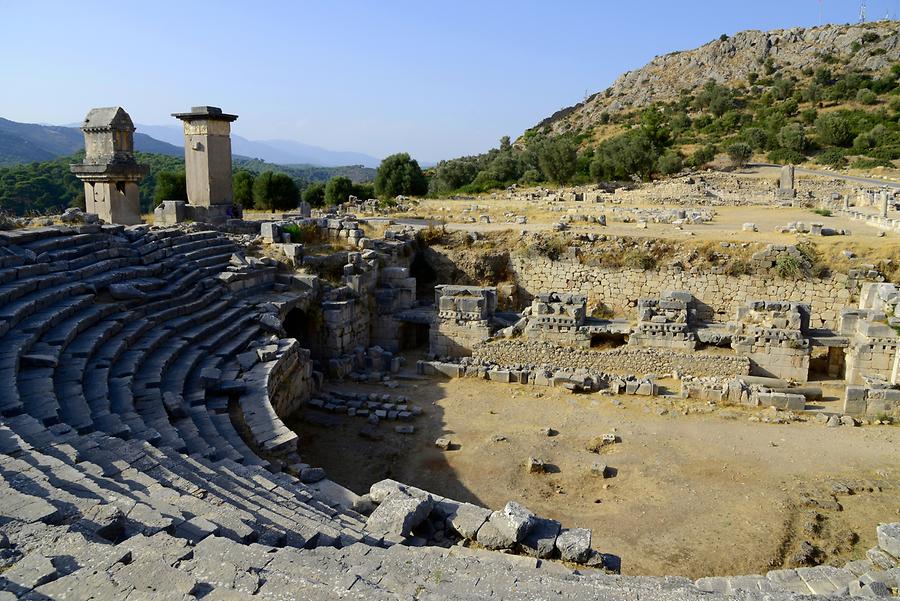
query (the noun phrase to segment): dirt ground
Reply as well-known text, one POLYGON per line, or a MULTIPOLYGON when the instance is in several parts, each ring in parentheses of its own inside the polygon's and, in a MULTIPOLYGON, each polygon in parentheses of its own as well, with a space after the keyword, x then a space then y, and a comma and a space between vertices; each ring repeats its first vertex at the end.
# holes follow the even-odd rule
MULTIPOLYGON (((648 223, 646 228, 612 219, 609 205, 578 202, 559 202, 553 205, 564 210, 559 212, 550 212, 539 206, 525 206, 522 201, 493 200, 480 203, 486 207, 475 214, 490 214, 495 223, 465 223, 453 220, 464 208, 472 205, 472 201, 424 200, 420 206, 420 213, 435 219, 442 217, 446 219, 446 229, 453 231, 475 231, 483 233, 508 230, 545 231, 552 229, 552 225, 570 210, 583 215, 608 215, 607 226, 602 227, 592 224, 572 222, 569 229, 576 232, 585 231, 609 235, 679 239, 689 238, 755 242, 761 241, 788 244, 796 242, 797 234, 777 233, 775 228, 797 221, 805 223, 821 223, 828 228, 849 230, 853 235, 821 238, 832 242, 845 243, 849 240, 876 239, 883 230, 842 216, 821 216, 806 208, 743 206, 728 206, 714 207, 716 214, 711 222, 693 225, 688 224, 679 229, 669 224, 648 223), (529 224, 523 225, 506 222, 502 216, 509 211, 529 215, 529 224), (434 208, 459 206, 458 210, 443 217, 434 208), (749 222, 757 224, 758 232, 743 231, 742 225, 749 222)), ((624 202, 613 206, 618 208, 649 207, 660 206, 638 202, 624 202)), ((897 233, 885 232, 886 237, 895 238, 897 233)), ((863 212, 873 212, 864 207, 863 212)))
POLYGON ((893 426, 827 428, 814 421, 785 424, 759 423, 748 418, 766 414, 729 407, 716 408, 669 398, 650 399, 626 396, 574 395, 566 391, 461 379, 405 381, 392 392, 379 385, 339 385, 346 390, 406 394, 426 412, 415 421, 415 435, 394 434, 392 422, 381 422, 382 441, 359 437, 364 419, 341 417, 336 425, 324 426, 303 419, 303 411, 291 424, 301 434, 301 455, 311 464, 325 468, 332 479, 362 494, 373 482, 389 477, 456 499, 498 508, 510 500, 519 501, 538 514, 559 520, 566 526, 591 527, 595 549, 621 556, 623 574, 702 576, 757 573, 794 563, 793 556, 801 542, 809 541, 822 550, 821 561, 838 564, 861 556, 875 544, 876 523, 900 520, 900 428, 893 426), (589 439, 612 431, 622 440, 599 455, 585 450, 589 439), (527 474, 523 466, 529 455, 546 461, 549 474, 527 474), (594 461, 606 462, 614 476, 604 479, 590 473, 594 461), (432 444, 438 436, 450 436, 455 446, 443 452, 432 444), (550 437, 539 431, 547 426, 558 432, 550 437))
MULTIPOLYGON (((665 209, 655 195, 656 184, 645 184, 639 188, 617 195, 609 202, 598 203, 567 201, 526 201, 517 196, 512 198, 502 192, 480 196, 473 199, 423 199, 413 212, 419 217, 443 223, 451 231, 497 232, 506 230, 521 231, 547 231, 566 214, 607 215, 607 227, 576 221, 569 224, 572 231, 621 236, 662 238, 674 240, 706 240, 792 244, 806 235, 776 233, 775 229, 791 222, 821 223, 827 228, 850 230, 851 235, 816 238, 818 244, 852 248, 896 243, 900 237, 896 232, 889 232, 839 215, 821 216, 810 209, 777 206, 774 202, 764 205, 709 207, 717 213, 711 222, 693 225, 687 224, 679 228, 669 224, 647 223, 646 227, 621 221, 622 215, 616 213, 614 209, 643 208, 665 209), (528 216, 528 224, 522 225, 512 222, 506 217, 507 213, 528 216), (464 218, 477 218, 481 215, 490 215, 492 223, 468 223, 464 218), (743 223, 756 223, 758 232, 743 231, 743 223)), ((779 169, 758 166, 732 175, 743 181, 778 179, 779 169)), ((835 182, 824 173, 820 175, 798 174, 798 180, 829 182, 835 192, 850 193, 859 182, 835 182)), ((857 207, 862 212, 875 213, 874 207, 857 207)), ((877 187, 879 179, 871 179, 869 187, 877 187)), ((398 214, 401 219, 410 215, 398 214)))

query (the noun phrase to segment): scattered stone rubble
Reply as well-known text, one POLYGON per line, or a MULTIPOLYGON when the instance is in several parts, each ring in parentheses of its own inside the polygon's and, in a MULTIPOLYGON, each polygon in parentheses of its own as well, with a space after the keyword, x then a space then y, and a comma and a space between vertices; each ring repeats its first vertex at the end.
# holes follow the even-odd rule
POLYGON ((637 348, 628 346, 602 351, 596 351, 563 346, 544 341, 534 341, 521 339, 487 341, 473 348, 473 358, 487 365, 505 366, 524 365, 544 365, 557 368, 577 368, 613 374, 670 374, 677 372, 701 376, 713 375, 725 377, 749 373, 750 365, 747 358, 721 355, 706 356, 653 348, 637 348), (522 359, 528 359, 530 363, 524 363, 522 359))
POLYGON ((825 227, 822 223, 789 222, 785 225, 776 227, 775 231, 779 233, 792 233, 790 234, 802 233, 819 236, 850 235, 850 231, 843 228, 838 229, 825 227))
POLYGON ((610 212, 612 219, 626 223, 637 223, 641 222, 650 223, 661 223, 675 225, 696 225, 711 222, 715 216, 715 211, 707 208, 691 209, 677 209, 634 207, 627 208, 621 207, 611 207, 610 212))
POLYGON ((345 414, 350 417, 358 417, 367 419, 371 423, 377 425, 380 420, 391 420, 408 421, 422 414, 421 407, 409 404, 409 399, 403 395, 395 397, 389 394, 365 393, 347 393, 333 391, 316 394, 307 401, 307 406, 328 412, 345 414))
POLYGON ((616 558, 604 555, 592 549, 591 531, 583 528, 564 529, 558 522, 536 516, 525 507, 513 501, 508 502, 501 510, 493 511, 475 505, 437 496, 420 489, 404 485, 393 480, 383 480, 372 485, 366 499, 374 505, 366 520, 367 528, 373 532, 379 532, 394 542, 418 546, 429 544, 447 546, 463 541, 492 550, 502 550, 542 559, 558 558, 564 561, 583 564, 595 568, 615 566, 616 558))

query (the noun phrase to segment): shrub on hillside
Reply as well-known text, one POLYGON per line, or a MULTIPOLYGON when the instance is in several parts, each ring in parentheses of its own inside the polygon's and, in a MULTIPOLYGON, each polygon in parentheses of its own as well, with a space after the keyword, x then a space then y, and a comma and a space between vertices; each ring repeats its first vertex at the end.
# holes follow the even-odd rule
POLYGON ((819 116, 815 123, 816 132, 819 138, 824 144, 844 147, 848 146, 852 143, 854 136, 848 120, 839 114, 831 113, 819 116))
POLYGON ((688 161, 689 165, 695 168, 700 168, 714 160, 717 152, 716 146, 711 145, 706 145, 695 150, 692 154, 688 161))
POLYGON ((819 154, 816 158, 816 163, 823 165, 828 165, 837 168, 841 168, 846 167, 847 161, 842 150, 835 148, 830 148, 819 154))
POLYGON ((876 104, 877 100, 877 95, 871 90, 867 88, 863 88, 858 91, 856 97, 857 102, 866 105, 872 105, 876 104))
POLYGON ((741 142, 737 142, 728 147, 727 152, 733 166, 737 167, 741 167, 745 166, 752 156, 753 150, 748 144, 741 142))
POLYGON ((769 146, 770 140, 768 132, 764 129, 760 127, 751 127, 743 130, 743 138, 751 147, 757 150, 764 150, 769 146))
POLYGON ((662 174, 667 175, 671 175, 677 173, 682 170, 683 162, 681 156, 676 151, 669 149, 660 156, 657 161, 657 171, 662 174))
POLYGON ((801 124, 794 123, 783 126, 779 131, 777 138, 780 145, 785 149, 799 153, 803 153, 809 143, 806 137, 805 129, 801 124))
POLYGON ((768 153, 767 157, 770 162, 780 164, 795 164, 804 162, 806 158, 804 155, 795 151, 783 148, 778 148, 768 153))
POLYGON ((865 158, 859 158, 849 166, 854 169, 871 169, 879 167, 891 168, 895 166, 891 161, 883 159, 865 158))

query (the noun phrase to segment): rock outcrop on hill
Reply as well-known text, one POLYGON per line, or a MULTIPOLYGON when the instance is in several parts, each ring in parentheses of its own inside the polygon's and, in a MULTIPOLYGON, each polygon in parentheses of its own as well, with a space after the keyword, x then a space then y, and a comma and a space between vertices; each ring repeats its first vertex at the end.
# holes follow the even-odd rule
POLYGON ((874 23, 855 25, 829 25, 811 28, 793 28, 766 32, 751 30, 715 40, 693 50, 673 52, 656 58, 640 69, 624 73, 606 90, 595 93, 584 102, 562 109, 539 123, 537 128, 548 128, 550 133, 558 134, 599 123, 603 113, 613 114, 647 106, 654 102, 676 100, 683 90, 693 91, 710 80, 729 86, 746 85, 751 72, 764 77, 767 63, 785 76, 824 66, 883 72, 900 59, 900 21, 881 21, 874 23))

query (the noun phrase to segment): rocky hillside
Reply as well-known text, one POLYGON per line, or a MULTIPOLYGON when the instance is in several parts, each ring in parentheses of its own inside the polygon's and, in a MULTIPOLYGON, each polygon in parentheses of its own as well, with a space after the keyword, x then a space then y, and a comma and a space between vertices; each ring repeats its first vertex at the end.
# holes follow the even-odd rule
POLYGON ((799 74, 826 65, 840 65, 844 68, 876 74, 887 70, 900 59, 900 21, 881 21, 859 25, 832 25, 810 28, 796 28, 766 32, 751 30, 720 38, 694 50, 674 52, 654 59, 642 68, 622 74, 609 89, 593 94, 584 102, 561 110, 538 124, 537 128, 552 134, 583 130, 606 120, 605 114, 609 116, 648 106, 652 103, 674 101, 684 91, 694 92, 710 80, 731 87, 746 86, 754 76, 764 77, 777 70, 782 75, 799 74))

